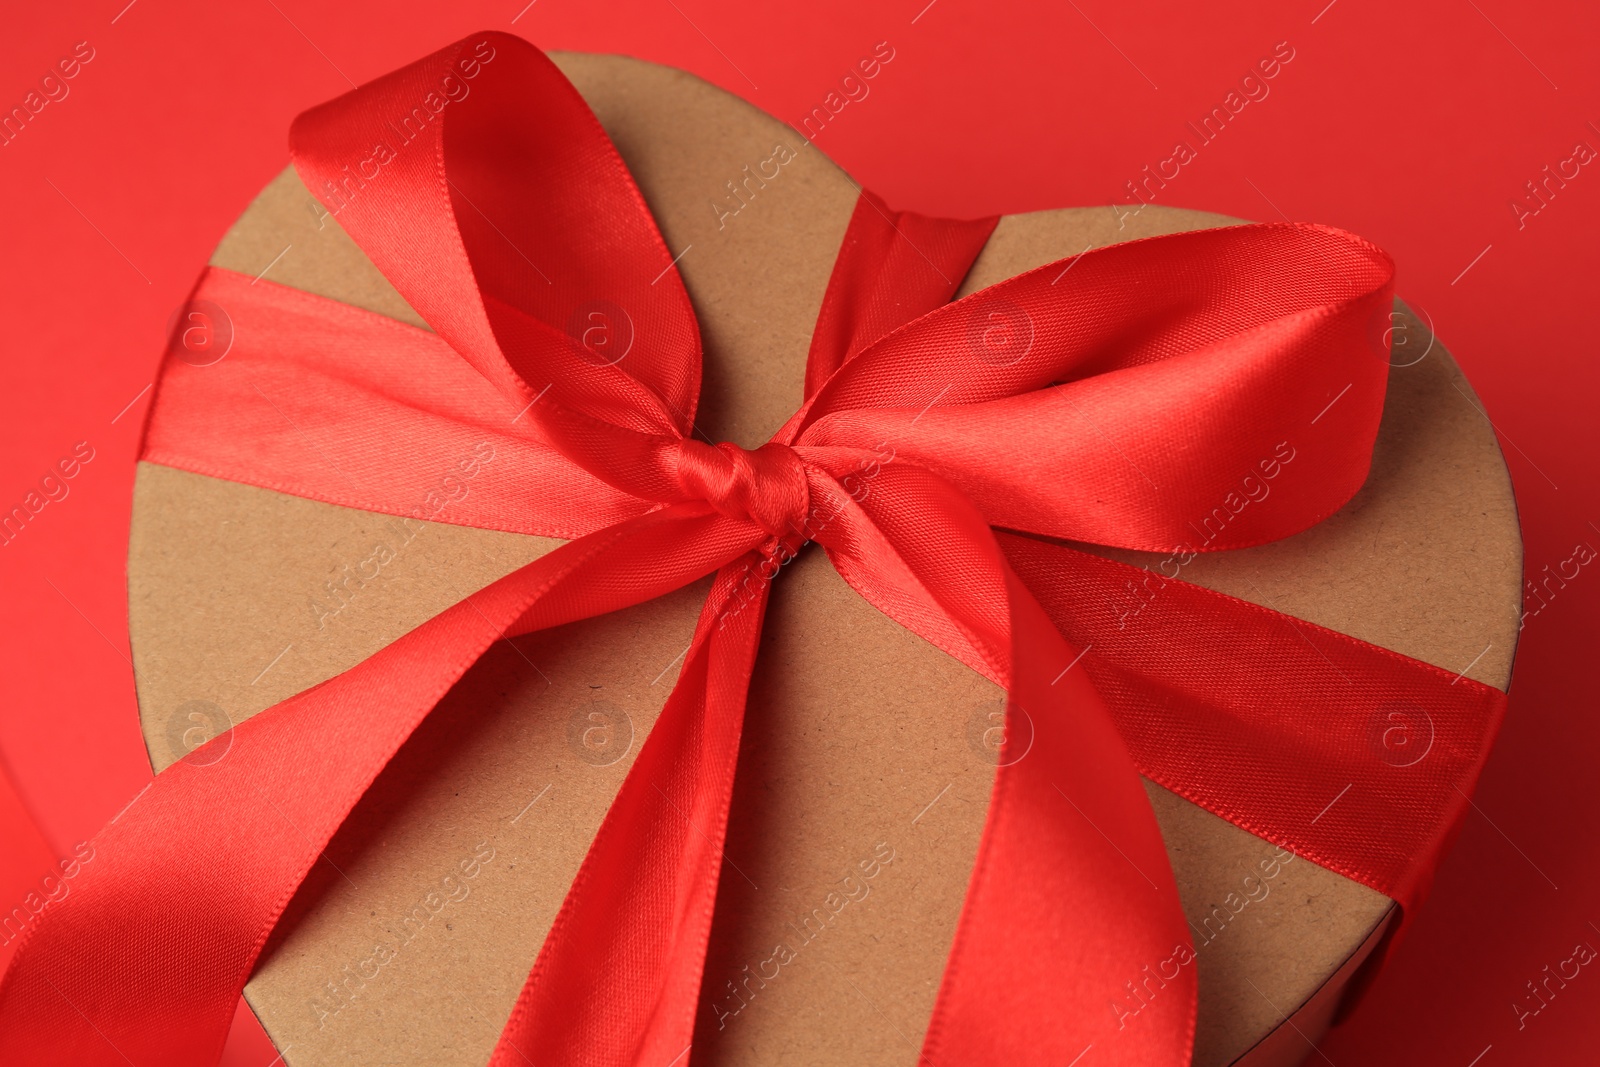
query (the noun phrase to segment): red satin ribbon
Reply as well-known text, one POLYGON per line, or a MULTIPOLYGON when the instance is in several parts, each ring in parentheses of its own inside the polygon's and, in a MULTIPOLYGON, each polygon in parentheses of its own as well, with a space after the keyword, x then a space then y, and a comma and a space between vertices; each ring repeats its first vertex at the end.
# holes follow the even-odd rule
POLYGON ((1185 968, 1129 1029, 1107 1007, 1129 980, 1191 941, 1140 773, 1276 843, 1411 905, 1459 818, 1504 707, 1499 691, 1250 604, 1070 549, 1051 538, 1160 551, 1243 547, 1295 534, 1339 509, 1365 480, 1388 372, 1367 331, 1391 306, 1392 263, 1355 236, 1313 225, 1246 226, 1139 241, 1090 252, 948 302, 994 224, 898 215, 864 194, 849 227, 811 348, 803 407, 767 445, 753 451, 692 438, 701 356, 691 302, 633 180, 579 95, 538 51, 513 36, 485 32, 300 116, 291 141, 299 173, 435 333, 229 271, 208 270, 195 295, 228 308, 237 338, 226 360, 202 369, 168 358, 147 430, 145 460, 368 510, 407 515, 476 442, 496 449, 449 517, 465 524, 569 539, 568 543, 448 609, 354 668, 235 727, 226 760, 175 763, 95 838, 96 862, 28 937, 0 989, 0 1063, 214 1065, 241 988, 287 902, 360 795, 433 706, 492 642, 640 603, 717 572, 679 681, 595 839, 506 1025, 492 1063, 658 1065, 679 1062, 692 1037, 746 696, 772 575, 804 539, 820 543, 843 578, 886 614, 1006 688, 1011 731, 1032 737, 1027 756, 998 766, 988 819, 922 1054, 932 1063, 1068 1064, 1092 1045, 1096 1064, 1187 1064, 1195 1019, 1194 968, 1185 968), (568 323, 594 306, 632 320, 634 346, 614 365, 573 340, 568 323), (476 60, 469 96, 449 102, 372 172, 373 145, 432 93, 456 92, 476 60), (1396 724, 1432 730, 1427 758, 1399 767, 1380 740, 1396 724), (1276 461, 1269 501, 1243 503, 1241 479, 1276 461))

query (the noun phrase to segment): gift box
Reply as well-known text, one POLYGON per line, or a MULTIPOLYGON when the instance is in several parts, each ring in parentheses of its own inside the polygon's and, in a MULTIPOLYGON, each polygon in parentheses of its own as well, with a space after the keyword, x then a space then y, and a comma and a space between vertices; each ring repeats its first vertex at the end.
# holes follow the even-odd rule
MULTIPOLYGON (((284 797, 246 777, 206 802, 247 806, 317 854, 247 972, 246 997, 289 1064, 550 1062, 511 1036, 526 1021, 529 975, 570 983, 572 1025, 536 1015, 567 1063, 905 1063, 1071 1046, 1064 1062, 1144 1062, 1158 1031, 1192 1043, 1196 1064, 1297 1064, 1387 947, 1458 821, 1496 725, 1519 626, 1520 542, 1508 474, 1471 389, 1428 325, 1370 280, 1336 289, 1336 310, 1379 296, 1338 343, 1361 349, 1352 376, 1281 393, 1284 433, 1219 449, 1221 471, 1191 497, 1184 538, 1144 551, 992 519, 1011 568, 1039 597, 1071 656, 1044 671, 1050 686, 1093 685, 1111 704, 1173 715, 1125 727, 1171 871, 1099 815, 1096 784, 1061 771, 1059 811, 1094 847, 1073 858, 1041 835, 1039 864, 1071 863, 1098 895, 1042 899, 1065 912, 1091 901, 1158 900, 1175 879, 1181 935, 1093 971, 1114 976, 1060 1009, 1018 1019, 995 991, 993 1031, 945 1006, 958 958, 996 991, 1094 970, 1026 896, 1027 842, 999 888, 975 879, 996 829, 996 782, 1049 758, 1055 708, 1027 701, 863 597, 830 561, 852 505, 810 511, 793 539, 776 530, 743 568, 522 635, 480 613, 493 634, 325 842, 284 797), (761 627, 742 731, 691 740, 737 763, 725 822, 682 799, 680 778, 716 764, 644 756, 674 686, 710 685, 697 649, 746 624, 761 627), (674 897, 691 935, 646 959, 650 916, 597 860, 631 780, 681 849, 705 851, 715 898, 674 897), (1307 509, 1332 478, 1319 456, 1375 435, 1357 492, 1305 530, 1271 536, 1274 509, 1307 509), (1020 894, 1001 934, 1024 948, 995 983, 981 939, 961 941, 962 916, 983 893, 1020 894), (652 1004, 651 969, 691 973, 692 1010, 632 1031, 607 996, 652 1004), (1261 716, 1326 699, 1325 721, 1291 721, 1270 745, 1247 747, 1261 716), (1229 694, 1215 720, 1187 721, 1188 687, 1229 694), (1372 864, 1347 863, 1322 835, 1374 842, 1372 864), (1064 582, 1060 562, 1083 554, 1122 563, 1064 582), (1361 672, 1407 670, 1430 695, 1361 672), (1427 772, 1440 799, 1431 806, 1404 789, 1427 772), (1344 744, 1320 766, 1319 733, 1344 744), (1405 869, 1386 893, 1372 870, 1405 869), (615 906, 574 910, 580 891, 615 906)), ((465 242, 494 243, 521 287, 564 284, 561 243, 535 243, 473 184, 502 161, 490 101, 536 111, 574 109, 536 51, 503 33, 478 34, 297 127, 297 156, 339 122, 359 124, 353 151, 274 178, 220 242, 207 280, 176 316, 136 484, 129 560, 130 625, 143 732, 156 770, 217 777, 259 750, 242 724, 292 698, 313 697, 534 562, 617 521, 603 499, 563 537, 517 531, 516 494, 560 496, 572 481, 518 482, 530 435, 563 378, 527 379, 526 405, 491 406, 457 378, 429 376, 405 358, 423 331, 460 329, 419 314, 346 230, 415 168, 435 165, 465 242), (318 354, 317 374, 356 378, 400 413, 438 404, 451 426, 413 450, 364 411, 343 412, 336 389, 305 401, 303 367, 264 359, 276 329, 318 354), (361 336, 341 338, 304 293, 360 310, 361 336)), ((1179 208, 1082 206, 958 224, 898 212, 866 193, 795 128, 683 72, 623 57, 556 53, 550 59, 598 118, 660 231, 666 266, 628 292, 682 283, 697 320, 705 370, 686 436, 758 452, 836 365, 951 298, 972 312, 944 337, 980 375, 1006 374, 1053 343, 1032 305, 990 287, 1032 272, 1068 301, 1147 304, 1153 332, 1189 312, 1159 281, 1117 295, 1100 280, 1101 249, 1192 231, 1230 233, 1239 220, 1179 208), (830 339, 846 354, 816 368, 830 339)), ((1171 498, 1185 466, 1138 450, 1139 434, 1058 375, 1050 418, 1081 446, 1019 480, 1068 483, 1101 462, 1137 494, 1171 498)), ((863 508, 926 449, 957 447, 962 388, 933 373, 904 377, 901 421, 836 478, 863 508)), ((581 361, 634 373, 665 328, 655 309, 595 291, 552 314, 581 361)), ((520 211, 554 216, 625 274, 617 201, 533 187, 520 211)), ((572 183, 607 160, 534 138, 504 154, 572 183)), ((1342 310, 1290 321, 1262 326, 1221 317, 1272 352, 1303 343, 1342 310)), ((296 736, 307 761, 337 763, 354 723, 335 715, 296 736)), ((1236 368, 1196 390, 1202 423, 1251 379, 1236 368)), ((1283 256, 1315 262, 1358 240, 1310 229, 1283 256)), ((445 257, 410 218, 392 217, 395 254, 445 257)), ((850 76, 865 91, 895 58, 883 43, 850 76)), ((233 899, 205 893, 187 919, 203 926, 233 899)), ((474 262, 490 308, 518 299, 474 262)), ((1151 385, 1114 367, 1104 376, 1139 402, 1151 385)), ((1146 334, 1119 324, 1101 348, 1138 348, 1146 334)), ((1200 245, 1193 275, 1226 274, 1200 245)), ((1109 492, 1077 506, 1117 512, 1109 492)), ((642 833, 637 864, 661 862, 642 833)), ((186 810, 226 828, 229 813, 186 810)), ((1111 911, 1073 921, 1122 925, 1111 911)))

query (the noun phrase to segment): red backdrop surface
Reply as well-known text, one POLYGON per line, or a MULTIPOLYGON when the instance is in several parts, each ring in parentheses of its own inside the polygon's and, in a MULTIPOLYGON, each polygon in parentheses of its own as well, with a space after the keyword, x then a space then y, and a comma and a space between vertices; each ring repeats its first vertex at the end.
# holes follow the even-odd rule
MULTIPOLYGON (((8 111, 82 41, 94 56, 0 153, 0 299, 5 357, 0 367, 0 509, 9 509, 82 440, 95 457, 0 554, 0 757, 15 789, 0 781, 0 890, 7 910, 22 900, 53 854, 64 856, 127 803, 151 775, 138 727, 126 632, 124 563, 135 448, 166 326, 223 230, 286 160, 286 126, 297 112, 479 28, 512 29, 543 47, 624 53, 688 69, 796 123, 880 40, 895 48, 896 59, 816 137, 823 150, 896 206, 956 216, 1130 201, 1127 184, 1161 162, 1256 64, 1286 42, 1294 57, 1240 114, 1155 194, 1157 202, 1256 218, 1328 222, 1368 236, 1395 254, 1401 295, 1424 310, 1474 382, 1502 443, 1516 486, 1531 578, 1600 543, 1595 294, 1600 262, 1600 165, 1572 166, 1576 144, 1600 151, 1600 7, 1459 0, 1396 5, 1363 0, 1190 4, 1079 0, 1051 6, 969 0, 838 0, 781 7, 726 0, 380 2, 106 0, 89 4, 7 5, 0 18, 0 111, 8 111), (1545 183, 1546 165, 1569 176, 1545 183)), ((1464 831, 1415 930, 1356 1015, 1311 1057, 1335 1064, 1499 1065, 1591 1062, 1600 1032, 1600 976, 1581 972, 1536 1014, 1518 1018, 1530 982, 1584 941, 1600 948, 1600 801, 1593 636, 1600 611, 1600 577, 1587 568, 1529 605, 1507 722, 1464 831)), ((263 1067, 276 1055, 248 1017, 236 1024, 229 1063, 263 1067)))

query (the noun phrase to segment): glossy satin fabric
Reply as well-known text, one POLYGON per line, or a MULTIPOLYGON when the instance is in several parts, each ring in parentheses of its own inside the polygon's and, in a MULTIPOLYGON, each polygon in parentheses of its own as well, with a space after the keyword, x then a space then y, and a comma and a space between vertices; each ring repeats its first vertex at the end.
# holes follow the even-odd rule
POLYGON ((449 517, 464 524, 562 538, 569 542, 442 613, 348 671, 236 726, 226 760, 174 763, 95 839, 96 861, 26 940, 0 988, 0 1063, 213 1065, 238 996, 284 907, 346 814, 412 730, 491 643, 644 601, 717 573, 676 687, 604 820, 502 1034, 494 1064, 651 1066, 688 1062, 746 696, 771 582, 803 541, 817 540, 848 584, 891 617, 1006 688, 1012 725, 1025 713, 1033 747, 997 768, 988 820, 922 1054, 932 1063, 1064 1064, 1093 1046, 1096 1064, 1187 1064, 1195 1019, 1194 968, 1185 968, 1130 1028, 1108 1006, 1129 980, 1191 941, 1141 773, 1259 835, 1411 904, 1461 813, 1504 706, 1499 691, 1267 610, 1172 580, 1133 619, 1115 607, 1150 574, 1054 543, 1058 539, 1168 552, 1197 541, 1198 526, 1227 508, 1205 551, 1257 544, 1297 533, 1340 508, 1365 480, 1388 369, 1367 328, 1391 306, 1392 264, 1377 248, 1316 225, 1248 226, 1139 241, 1087 253, 948 302, 994 225, 899 214, 863 195, 840 253, 809 356, 804 404, 767 446, 749 450, 694 439, 701 353, 690 299, 631 177, 583 101, 547 58, 514 36, 484 32, 299 117, 291 141, 299 173, 434 332, 224 270, 208 270, 195 295, 228 308, 237 340, 225 361, 203 368, 168 359, 151 413, 143 459, 324 501, 406 516, 476 442, 496 449, 449 517), (368 180, 349 177, 382 129, 472 59, 482 64, 470 87, 368 180), (1372 742, 1372 725, 1389 707, 1422 709, 1437 729, 1429 758, 1399 769, 1372 742), (614 363, 574 340, 574 314, 622 308, 634 326, 634 346, 614 363), (1265 503, 1235 509, 1240 480, 1288 446, 1296 456, 1265 503))

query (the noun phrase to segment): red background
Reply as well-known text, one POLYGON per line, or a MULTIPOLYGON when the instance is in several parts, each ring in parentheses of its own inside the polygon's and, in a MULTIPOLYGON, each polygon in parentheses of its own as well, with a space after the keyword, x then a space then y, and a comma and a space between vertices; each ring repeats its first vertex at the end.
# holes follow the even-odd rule
MULTIPOLYGON (((0 891, 9 910, 48 863, 116 814, 150 776, 138 730, 126 635, 124 563, 134 452, 165 325, 224 229, 286 160, 285 129, 298 111, 479 28, 513 29, 543 47, 621 52, 686 68, 794 122, 881 40, 896 48, 896 60, 817 139, 822 149, 896 206, 957 216, 1125 200, 1124 183, 1155 163, 1280 40, 1296 50, 1264 100, 1252 104, 1160 193, 1160 202, 1244 216, 1328 222, 1366 235, 1396 255, 1401 295, 1425 309, 1484 399, 1515 479, 1531 577, 1600 539, 1595 400, 1600 163, 1587 166, 1520 226, 1510 201, 1581 140, 1600 150, 1600 8, 1473 0, 1397 5, 1368 0, 1169 4, 1080 0, 1050 6, 971 0, 843 0, 780 6, 730 0, 534 1, 225 0, 221 3, 107 0, 90 4, 7 5, 0 34, 0 107, 8 111, 80 40, 97 55, 0 156, 1 255, 0 506, 10 508, 80 439, 97 451, 62 501, 50 504, 0 555, 0 754, 16 792, 0 777, 0 891)), ((1354 1019, 1324 1043, 1314 1063, 1498 1065, 1588 1061, 1600 1032, 1600 976, 1585 971, 1521 1029, 1511 1006, 1531 980, 1586 941, 1600 948, 1596 694, 1591 643, 1600 609, 1600 577, 1583 570, 1524 629, 1508 719, 1463 834, 1411 936, 1354 1019)), ((275 1054, 249 1021, 236 1025, 230 1063, 263 1067, 275 1054)))

